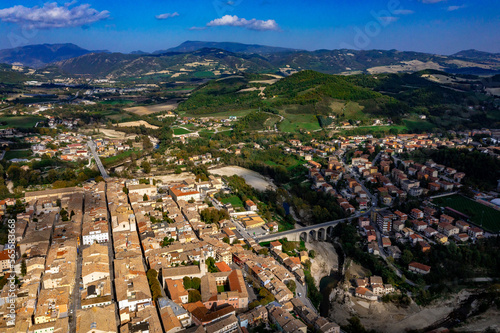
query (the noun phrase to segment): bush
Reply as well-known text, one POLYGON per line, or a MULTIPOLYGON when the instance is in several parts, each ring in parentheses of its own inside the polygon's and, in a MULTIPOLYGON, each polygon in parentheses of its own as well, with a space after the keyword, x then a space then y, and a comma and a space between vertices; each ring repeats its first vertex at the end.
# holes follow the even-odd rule
POLYGON ((201 301, 201 295, 199 291, 197 290, 189 290, 188 295, 188 301, 189 303, 193 303, 199 301, 201 301))

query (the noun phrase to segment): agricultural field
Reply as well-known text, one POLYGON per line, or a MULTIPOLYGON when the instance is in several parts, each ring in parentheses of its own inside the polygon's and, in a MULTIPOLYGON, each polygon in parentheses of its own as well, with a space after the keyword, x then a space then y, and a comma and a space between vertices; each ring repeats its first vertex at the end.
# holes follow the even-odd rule
POLYGON ((121 105, 134 104, 135 102, 131 100, 127 100, 122 99, 118 100, 107 100, 99 102, 100 104, 109 105, 121 105))
POLYGON ((147 122, 143 120, 139 120, 141 121, 136 121, 121 123, 118 124, 118 127, 137 127, 144 126, 147 128, 156 129, 160 128, 158 126, 152 125, 147 122))
POLYGON ((494 209, 472 200, 457 194, 449 196, 433 199, 434 203, 442 207, 449 207, 458 211, 471 217, 471 222, 489 232, 498 233, 500 232, 500 211, 494 209))
POLYGON ((164 111, 171 111, 176 109, 179 103, 176 101, 171 101, 164 103, 155 105, 145 106, 140 106, 132 107, 124 109, 125 111, 133 113, 140 116, 144 115, 148 115, 164 111))
POLYGON ((173 134, 176 135, 182 135, 192 133, 188 130, 183 128, 173 128, 172 131, 173 129, 173 134))
POLYGON ((0 117, 0 129, 11 128, 11 127, 16 128, 30 128, 34 127, 37 123, 38 122, 44 122, 47 118, 32 116, 15 116, 11 117, 3 116, 5 117, 0 117))
POLYGON ((291 133, 295 133, 301 130, 312 131, 320 130, 321 128, 318 121, 316 115, 312 114, 299 114, 283 113, 284 119, 279 125, 279 129, 284 132, 291 133))
POLYGON ((107 166, 115 164, 123 161, 127 159, 131 156, 131 154, 135 152, 134 150, 128 150, 113 156, 112 156, 102 159, 101 160, 103 164, 103 165, 107 166))

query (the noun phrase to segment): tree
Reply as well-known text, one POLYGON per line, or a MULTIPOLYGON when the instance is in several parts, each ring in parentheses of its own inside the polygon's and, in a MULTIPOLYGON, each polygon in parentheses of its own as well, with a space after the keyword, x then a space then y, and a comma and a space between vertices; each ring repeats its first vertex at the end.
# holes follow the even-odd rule
POLYGON ((201 295, 199 291, 197 290, 191 289, 193 290, 189 290, 188 295, 188 301, 189 303, 193 303, 199 301, 201 301, 201 295))
POLYGON ((183 279, 183 284, 185 289, 187 290, 192 288, 192 281, 190 277, 186 276, 183 279))
POLYGON ((212 257, 208 257, 206 260, 206 264, 207 268, 210 273, 214 273, 219 272, 219 271, 215 265, 215 259, 212 257))
POLYGON ((151 166, 149 162, 145 160, 141 163, 141 168, 143 169, 144 173, 149 174, 151 171, 151 166))
POLYGON ((21 263, 21 275, 24 276, 25 276, 27 272, 27 268, 26 261, 23 259, 21 263))
POLYGON ((310 250, 308 256, 310 257, 308 258, 314 259, 316 255, 316 252, 314 250, 310 250))
POLYGON ((143 201, 148 201, 148 195, 145 193, 143 196, 143 201))
POLYGON ((296 289, 296 284, 294 280, 290 280, 286 282, 286 284, 288 288, 291 292, 295 293, 296 289))
POLYGON ((196 277, 194 277, 193 279, 192 277, 191 284, 191 288, 194 289, 199 290, 201 285, 201 279, 196 277))
POLYGON ((228 243, 226 244, 230 244, 230 240, 227 236, 223 238, 223 242, 228 243))
POLYGON ((404 250, 402 255, 401 258, 402 262, 406 265, 408 265, 413 259, 413 253, 412 255, 411 251, 406 249, 407 250, 404 250))

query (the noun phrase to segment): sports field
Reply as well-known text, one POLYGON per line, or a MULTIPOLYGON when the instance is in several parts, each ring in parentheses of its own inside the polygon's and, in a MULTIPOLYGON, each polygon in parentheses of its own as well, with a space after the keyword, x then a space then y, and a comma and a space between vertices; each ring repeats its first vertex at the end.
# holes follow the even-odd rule
POLYGON ((471 222, 487 231, 494 233, 500 233, 500 211, 499 211, 457 194, 449 196, 433 199, 433 202, 438 205, 444 207, 449 207, 469 216, 471 217, 471 222))

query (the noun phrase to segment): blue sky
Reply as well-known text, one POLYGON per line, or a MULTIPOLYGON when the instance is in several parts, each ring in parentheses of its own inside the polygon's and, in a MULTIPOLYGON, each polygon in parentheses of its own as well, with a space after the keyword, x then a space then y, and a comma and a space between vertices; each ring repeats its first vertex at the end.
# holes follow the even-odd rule
POLYGON ((470 48, 493 52, 500 52, 500 0, 488 0, 319 0, 300 1, 294 0, 146 0, 96 1, 50 2, 26 0, 22 1, 0 0, 0 49, 30 44, 71 42, 88 49, 127 52, 136 50, 151 51, 173 47, 187 40, 227 41, 299 48, 308 50, 348 48, 361 49, 395 49, 447 54, 470 48))

